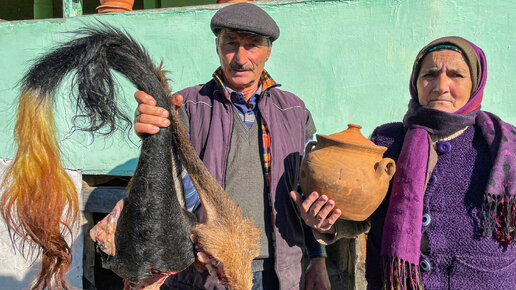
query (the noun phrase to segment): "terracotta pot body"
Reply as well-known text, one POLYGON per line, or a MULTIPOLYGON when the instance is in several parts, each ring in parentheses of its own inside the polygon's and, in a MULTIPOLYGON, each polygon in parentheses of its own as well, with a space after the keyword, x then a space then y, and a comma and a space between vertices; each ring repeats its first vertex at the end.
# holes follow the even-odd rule
POLYGON ((313 141, 307 144, 305 158, 301 164, 300 175, 300 184, 302 191, 306 194, 316 191, 321 195, 326 195, 336 202, 335 209, 339 209, 343 212, 340 218, 355 221, 362 221, 368 218, 378 207, 385 197, 389 186, 389 182, 395 172, 395 162, 391 159, 382 157, 387 148, 376 145, 366 138, 360 132, 361 126, 349 124, 347 130, 331 135, 317 135, 317 142, 313 141))
POLYGON ((101 4, 100 6, 96 7, 97 12, 100 13, 123 12, 132 11, 133 3, 134 5, 134 0, 99 0, 101 4))

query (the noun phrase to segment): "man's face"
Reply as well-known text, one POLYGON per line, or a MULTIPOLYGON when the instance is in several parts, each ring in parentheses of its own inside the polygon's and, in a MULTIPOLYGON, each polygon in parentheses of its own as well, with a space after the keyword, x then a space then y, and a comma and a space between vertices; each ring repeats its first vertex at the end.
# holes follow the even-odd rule
POLYGON ((266 62, 270 55, 269 40, 265 37, 249 33, 241 33, 228 30, 222 30, 218 37, 217 52, 219 56, 222 70, 229 86, 236 91, 240 91, 258 84, 266 62))

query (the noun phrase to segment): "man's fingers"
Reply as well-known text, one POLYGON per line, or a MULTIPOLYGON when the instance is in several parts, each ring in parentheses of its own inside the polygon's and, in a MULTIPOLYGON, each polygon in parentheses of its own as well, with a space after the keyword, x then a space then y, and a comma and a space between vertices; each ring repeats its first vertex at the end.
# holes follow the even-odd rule
POLYGON ((212 265, 213 264, 207 263, 209 264, 205 264, 206 267, 210 275, 214 277, 217 277, 217 268, 212 265))
POLYGON ((159 127, 153 125, 141 123, 137 122, 139 123, 135 123, 134 128, 135 132, 140 136, 142 136, 142 134, 155 134, 159 132, 159 127))
POLYGON ((142 91, 137 91, 134 95, 135 98, 138 103, 142 104, 146 104, 154 106, 156 105, 156 102, 154 98, 146 93, 142 91))
POLYGON ((141 115, 137 117, 136 123, 141 123, 149 125, 153 125, 159 127, 168 127, 170 124, 170 120, 167 118, 159 117, 152 115, 145 114, 141 114, 141 115))
POLYGON ((151 105, 145 104, 139 104, 138 109, 139 114, 142 115, 146 114, 149 115, 163 118, 167 118, 169 117, 169 113, 166 109, 159 107, 151 105))
POLYGON ((169 97, 169 99, 170 103, 177 109, 178 109, 182 106, 183 102, 183 96, 179 94, 175 94, 169 97))
POLYGON ((203 270, 206 270, 205 264, 201 262, 197 259, 196 261, 195 259, 194 266, 197 271, 201 273, 205 271, 203 270))
POLYGON ((312 281, 308 281, 305 285, 305 290, 311 290, 315 289, 314 286, 315 286, 313 282, 312 281))
POLYGON ((210 259, 208 257, 204 252, 197 252, 197 258, 200 262, 204 263, 208 263, 210 259))

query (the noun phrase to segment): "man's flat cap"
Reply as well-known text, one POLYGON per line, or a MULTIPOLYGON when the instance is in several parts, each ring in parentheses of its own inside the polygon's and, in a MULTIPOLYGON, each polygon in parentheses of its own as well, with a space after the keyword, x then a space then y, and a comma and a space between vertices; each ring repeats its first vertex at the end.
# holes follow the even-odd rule
POLYGON ((212 18, 210 23, 211 29, 215 35, 218 35, 219 31, 224 28, 235 31, 252 33, 268 37, 274 42, 279 37, 280 31, 275 21, 264 10, 253 4, 249 3, 238 3, 236 4, 229 5, 218 10, 212 18))

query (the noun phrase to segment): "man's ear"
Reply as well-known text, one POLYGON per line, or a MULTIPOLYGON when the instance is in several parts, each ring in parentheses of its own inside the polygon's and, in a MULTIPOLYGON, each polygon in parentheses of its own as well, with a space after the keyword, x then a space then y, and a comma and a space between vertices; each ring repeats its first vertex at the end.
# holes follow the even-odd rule
POLYGON ((269 46, 266 60, 267 62, 271 54, 272 46, 272 42, 270 46, 269 46))

